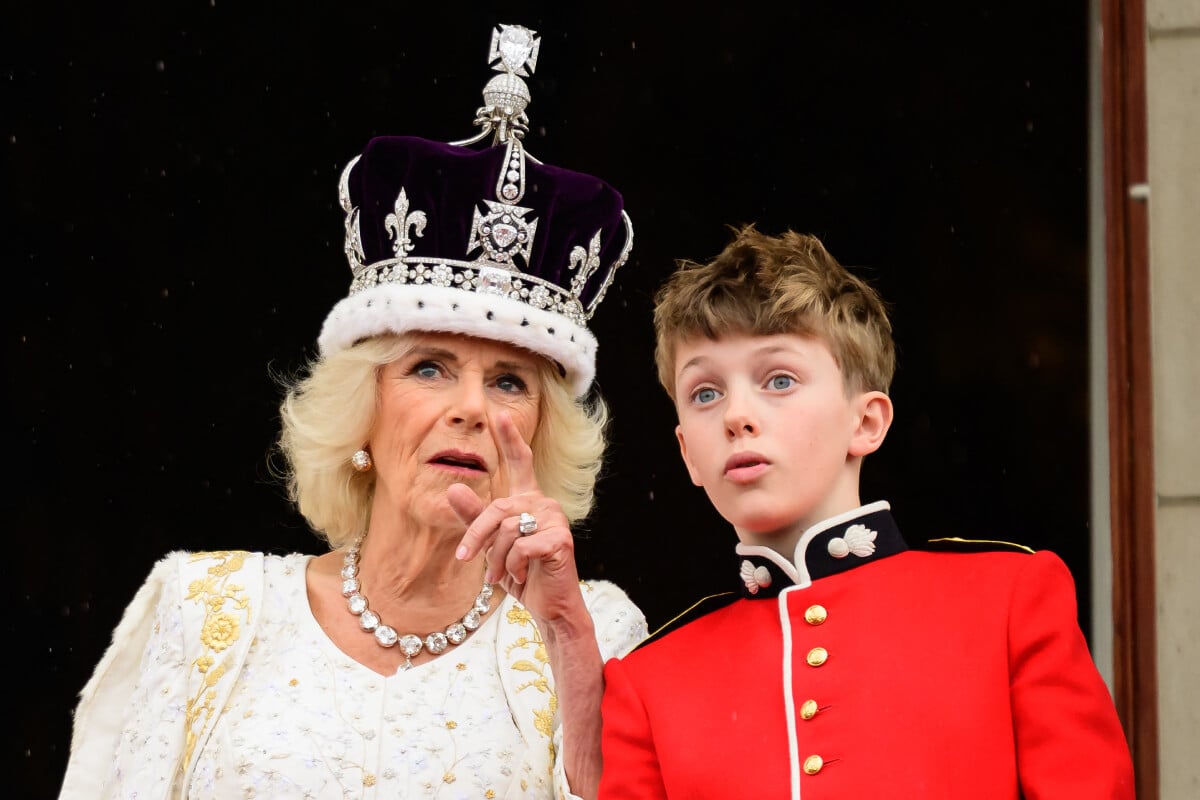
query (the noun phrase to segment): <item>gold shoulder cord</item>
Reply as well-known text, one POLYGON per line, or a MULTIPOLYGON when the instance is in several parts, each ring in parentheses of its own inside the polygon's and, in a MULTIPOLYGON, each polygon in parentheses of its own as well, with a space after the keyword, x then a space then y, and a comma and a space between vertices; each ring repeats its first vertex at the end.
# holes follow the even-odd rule
POLYGON ((694 603, 690 606, 662 625, 642 639, 639 645, 651 639, 662 631, 668 628, 682 618, 704 603, 710 600, 734 594, 734 592, 726 591, 704 597, 694 603))
POLYGON ((1002 545, 1022 550, 1031 554, 1035 554, 1035 550, 1025 545, 1001 540, 979 539, 968 539, 960 537, 943 537, 941 538, 927 540, 931 543, 940 542, 950 542, 970 544, 991 544, 1002 545))

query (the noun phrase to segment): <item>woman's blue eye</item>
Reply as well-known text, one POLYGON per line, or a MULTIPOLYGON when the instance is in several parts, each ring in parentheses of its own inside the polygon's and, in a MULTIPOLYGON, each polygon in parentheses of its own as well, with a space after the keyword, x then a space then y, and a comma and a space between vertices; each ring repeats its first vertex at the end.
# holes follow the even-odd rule
POLYGON ((497 386, 503 391, 512 393, 523 392, 526 388, 526 383, 520 378, 514 375, 506 374, 499 377, 496 382, 497 386))
POLYGON ((786 375, 775 375, 770 380, 770 385, 772 389, 779 390, 783 390, 791 387, 795 382, 793 377, 786 375))
POLYGON ((695 402, 705 404, 712 402, 717 398, 717 394, 715 390, 711 388, 705 388, 697 391, 694 395, 695 402))
POLYGON ((413 369, 413 373, 423 378, 435 378, 439 373, 439 368, 431 362, 421 362, 413 369))

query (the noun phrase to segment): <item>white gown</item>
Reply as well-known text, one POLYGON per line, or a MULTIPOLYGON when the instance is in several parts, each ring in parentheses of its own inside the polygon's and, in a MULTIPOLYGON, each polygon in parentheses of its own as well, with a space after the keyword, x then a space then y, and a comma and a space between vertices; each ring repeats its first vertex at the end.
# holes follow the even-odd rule
MULTIPOLYGON (((350 659, 327 638, 310 611, 305 582, 308 555, 262 556, 261 599, 224 574, 218 586, 209 577, 200 582, 183 564, 198 557, 176 553, 155 567, 162 587, 180 586, 179 592, 157 590, 153 609, 141 609, 144 591, 131 604, 110 648, 83 693, 61 800, 78 797, 234 798, 554 798, 570 796, 560 760, 561 732, 545 650, 527 612, 510 596, 490 612, 476 632, 438 658, 386 678, 350 659), (121 675, 120 663, 133 664, 122 628, 143 630, 139 668, 134 675, 121 675), (213 599, 217 608, 237 608, 245 617, 211 628, 213 599), (203 649, 188 608, 208 606, 203 649), (237 651, 243 642, 234 673, 227 656, 237 651), (128 619, 152 612, 148 636, 144 620, 128 619)), ((644 617, 620 588, 604 580, 581 583, 604 659, 628 653, 646 634, 644 617)))

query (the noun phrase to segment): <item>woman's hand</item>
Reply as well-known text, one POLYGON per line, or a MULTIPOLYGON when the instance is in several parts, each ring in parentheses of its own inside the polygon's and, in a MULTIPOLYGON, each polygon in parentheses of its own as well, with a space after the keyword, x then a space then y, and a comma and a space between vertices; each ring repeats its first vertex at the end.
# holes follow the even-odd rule
POLYGON ((568 522, 558 502, 541 494, 534 471, 532 452, 507 414, 501 411, 492 425, 501 467, 508 475, 510 495, 493 499, 486 507, 475 493, 462 483, 448 488, 449 503, 468 527, 456 552, 458 559, 469 560, 484 551, 488 562, 484 580, 498 584, 526 607, 533 617, 546 648, 554 678, 563 728, 563 745, 559 755, 571 792, 578 797, 595 798, 602 766, 600 706, 603 691, 602 662, 592 621, 581 594, 574 554, 574 543, 568 522), (521 512, 535 516, 537 524, 536 531, 523 536, 518 529, 521 512))
POLYGON ((532 451, 506 412, 499 412, 492 427, 496 441, 500 469, 507 473, 510 495, 496 498, 486 506, 470 488, 459 483, 448 488, 449 504, 468 527, 455 554, 461 560, 471 560, 482 551, 487 558, 486 581, 497 584, 523 604, 537 621, 554 622, 583 609, 574 554, 574 540, 567 520, 558 502, 542 494, 534 472, 532 451), (522 535, 518 526, 522 512, 534 516, 537 527, 533 533, 522 535))

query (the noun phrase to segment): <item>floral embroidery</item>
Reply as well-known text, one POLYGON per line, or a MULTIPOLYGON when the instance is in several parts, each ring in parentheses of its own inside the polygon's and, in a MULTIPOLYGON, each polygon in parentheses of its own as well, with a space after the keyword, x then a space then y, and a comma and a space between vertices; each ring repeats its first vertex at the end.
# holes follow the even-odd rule
POLYGON ((201 635, 201 641, 208 648, 219 653, 224 650, 237 640, 240 634, 238 619, 231 614, 225 613, 210 615, 206 620, 201 635))
POLYGON ((187 699, 185 713, 186 736, 185 755, 180 767, 189 763, 203 725, 197 726, 198 722, 208 723, 217 711, 213 705, 217 695, 214 688, 227 673, 227 662, 218 663, 214 655, 223 653, 240 638, 242 625, 250 620, 249 599, 244 586, 230 580, 244 565, 247 553, 243 551, 222 551, 217 552, 191 554, 191 563, 206 560, 216 561, 207 568, 207 576, 190 582, 185 600, 194 602, 204 609, 205 618, 198 636, 206 652, 195 659, 192 665, 201 677, 197 694, 187 699))
MULTIPOLYGON (((174 585, 186 594, 193 579, 204 591, 183 602, 187 657, 174 661, 190 669, 188 692, 171 705, 182 722, 188 697, 201 708, 207 672, 223 675, 211 684, 208 704, 217 709, 207 721, 202 709, 195 723, 194 765, 184 791, 216 797, 276 797, 288 794, 286 786, 326 787, 312 798, 357 797, 378 793, 387 797, 566 798, 556 746, 561 730, 547 647, 527 610, 508 597, 494 619, 495 634, 477 640, 469 659, 433 662, 404 680, 387 683, 335 652, 313 660, 320 631, 314 620, 295 613, 307 600, 302 556, 264 558, 261 603, 254 557, 246 556, 244 570, 225 579, 208 570, 220 559, 195 562, 174 585), (201 644, 200 633, 210 616, 232 614, 238 621, 237 634, 221 652, 201 644), (225 590, 233 583, 246 584, 254 623, 225 590), (206 602, 213 594, 224 598, 219 604, 206 602)), ((594 597, 601 603, 596 622, 602 652, 626 653, 645 633, 635 609, 606 586, 581 583, 590 606, 594 597)), ((233 626, 213 626, 229 634, 233 626)), ((174 597, 177 612, 183 597, 174 597)))
POLYGON ((506 650, 506 656, 511 656, 514 650, 527 650, 532 658, 524 658, 514 661, 510 666, 513 670, 532 673, 531 679, 517 685, 516 691, 521 692, 531 688, 548 695, 548 703, 546 707, 534 710, 534 723, 536 730, 547 738, 552 764, 554 760, 555 747, 552 740, 553 721, 557 712, 557 696, 551 688, 548 675, 549 659, 543 640, 527 609, 517 603, 507 613, 506 618, 510 624, 528 626, 532 631, 532 636, 523 636, 516 639, 506 650))

